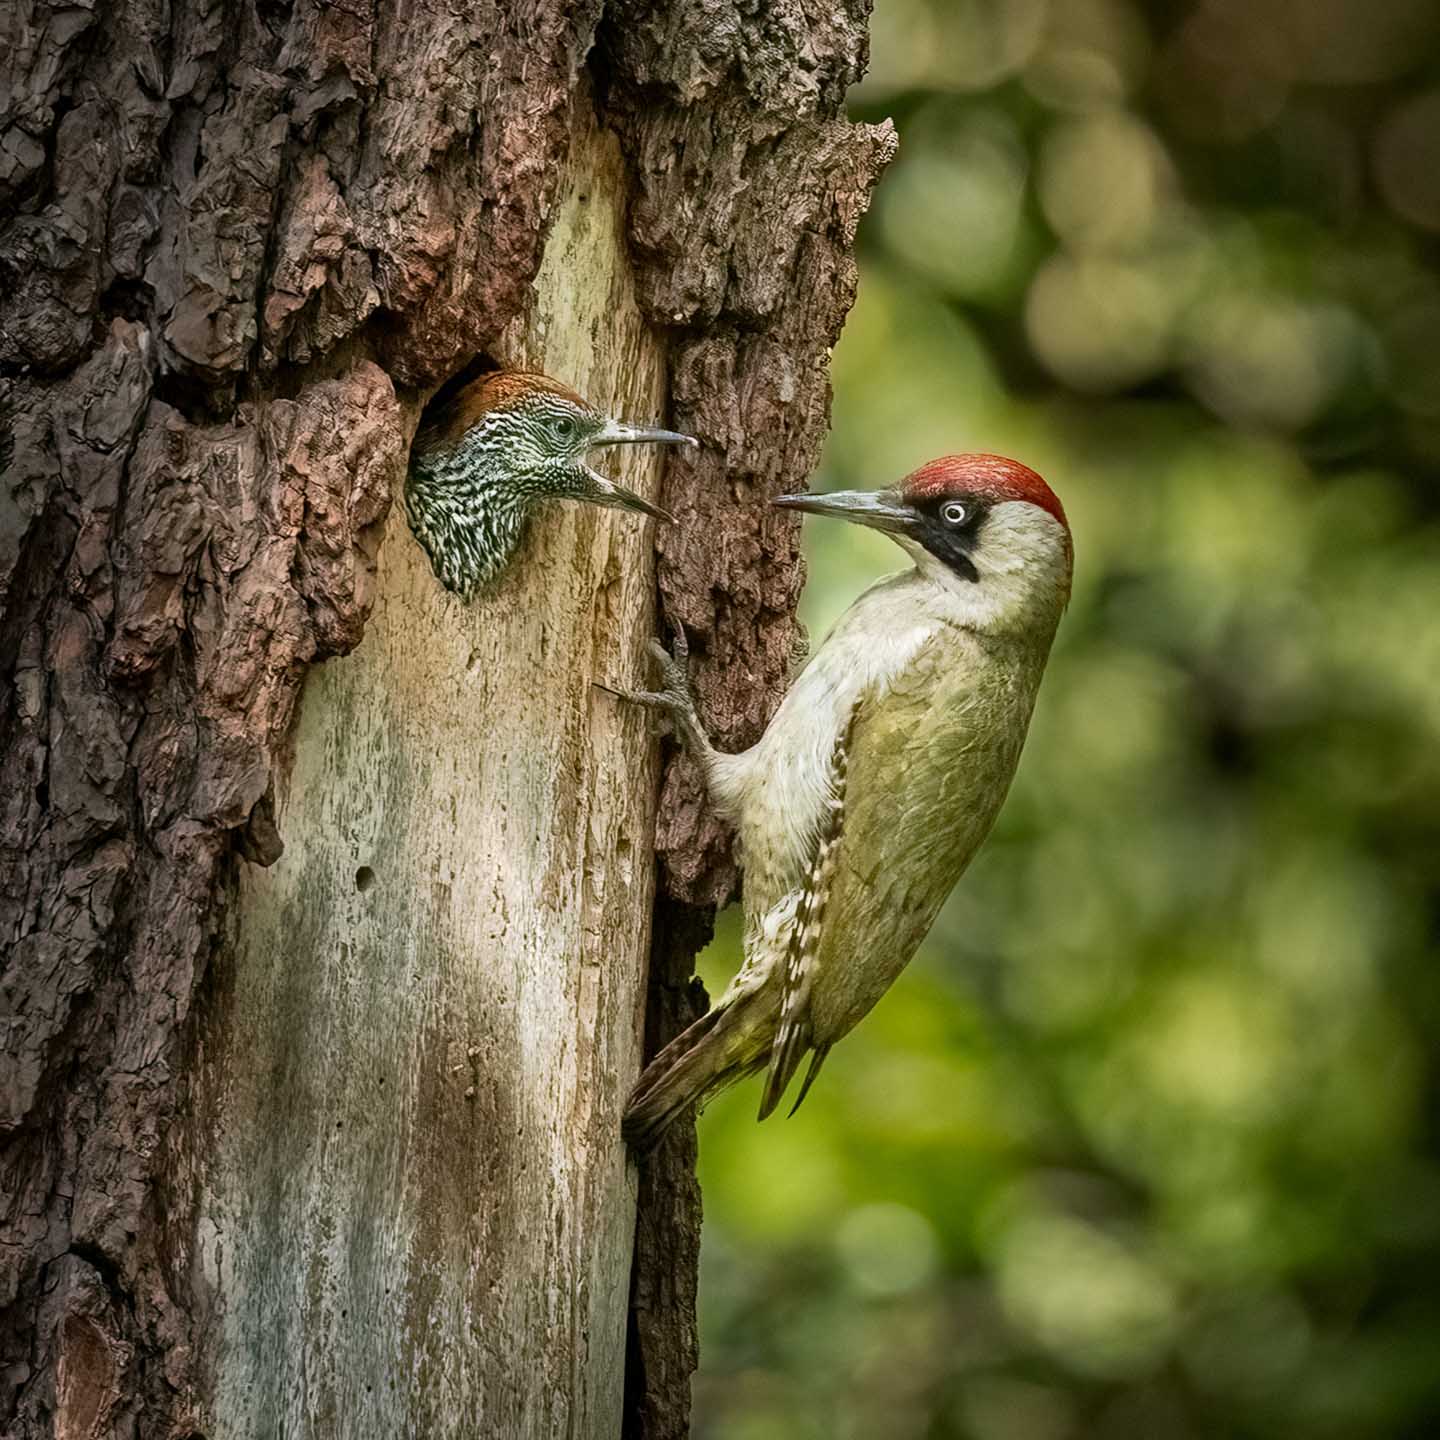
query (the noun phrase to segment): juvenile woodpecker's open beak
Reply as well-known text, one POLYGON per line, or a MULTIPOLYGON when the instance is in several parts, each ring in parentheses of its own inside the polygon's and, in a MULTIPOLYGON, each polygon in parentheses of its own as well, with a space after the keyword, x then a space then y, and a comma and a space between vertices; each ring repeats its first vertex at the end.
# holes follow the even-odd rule
POLYGON ((687 435, 663 429, 639 427, 610 418, 589 442, 594 449, 618 445, 653 443, 658 444, 681 444, 698 447, 698 441, 687 435))
POLYGON ((652 516, 667 523, 674 523, 674 517, 664 509, 653 504, 629 489, 602 475, 587 465, 581 465, 589 484, 584 493, 576 497, 586 502, 605 508, 621 508, 652 516))
POLYGON ((894 491, 839 491, 822 494, 805 494, 785 495, 774 498, 771 503, 778 507, 846 520, 891 534, 906 533, 914 522, 914 513, 901 503, 894 491))
MULTIPOLYGON (((589 490, 580 498, 605 508, 622 508, 649 515, 669 523, 674 523, 674 517, 627 488, 600 474, 589 466, 582 465, 591 483, 589 490)), ((602 448, 620 445, 643 444, 682 444, 698 447, 698 442, 690 436, 664 429, 639 427, 614 419, 607 419, 601 429, 594 434, 589 443, 590 448, 602 448)))

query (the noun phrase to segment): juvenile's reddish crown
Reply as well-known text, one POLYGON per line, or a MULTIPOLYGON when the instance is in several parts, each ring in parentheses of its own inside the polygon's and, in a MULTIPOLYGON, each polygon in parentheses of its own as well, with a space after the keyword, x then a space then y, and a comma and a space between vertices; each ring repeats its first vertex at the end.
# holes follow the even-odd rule
POLYGON ((906 500, 915 503, 943 498, 975 497, 993 503, 1016 501, 1034 505, 1051 515, 1069 532, 1068 522, 1060 500, 1040 475, 1021 463, 996 454, 971 453, 945 456, 932 460, 907 476, 898 487, 906 500))
POLYGON ((427 444, 449 445, 457 441, 489 412, 513 408, 535 394, 552 395, 584 411, 589 408, 583 398, 570 388, 542 374, 530 372, 496 371, 477 379, 458 392, 426 427, 427 444))

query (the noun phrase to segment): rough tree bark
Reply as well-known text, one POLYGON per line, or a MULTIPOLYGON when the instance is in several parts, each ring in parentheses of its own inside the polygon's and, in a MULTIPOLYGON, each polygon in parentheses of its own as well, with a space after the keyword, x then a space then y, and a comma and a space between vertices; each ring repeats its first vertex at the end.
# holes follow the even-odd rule
MULTIPOLYGON (((643 723, 590 692, 592 677, 637 682, 657 596, 695 641, 701 698, 722 744, 753 740, 784 682, 799 578, 793 524, 762 501, 805 480, 826 426, 826 357, 853 294, 849 244, 892 137, 842 120, 843 92, 862 66, 865 0, 735 8, 708 0, 536 0, 524 5, 393 0, 99 0, 71 7, 15 0, 0 11, 0 674, 0 1434, 37 1437, 681 1436, 687 1427, 698 1217, 693 1132, 667 1143, 638 1180, 616 1137, 625 1092, 647 1050, 695 1011, 690 962, 735 871, 685 762, 668 754, 662 779, 643 723), (663 497, 680 524, 655 538, 631 518, 560 509, 543 519, 499 593, 466 609, 437 590, 392 501, 426 398, 476 362, 541 366, 604 404, 689 429, 705 447, 667 470, 663 497)), ((635 456, 632 482, 655 493, 659 460, 635 456)))

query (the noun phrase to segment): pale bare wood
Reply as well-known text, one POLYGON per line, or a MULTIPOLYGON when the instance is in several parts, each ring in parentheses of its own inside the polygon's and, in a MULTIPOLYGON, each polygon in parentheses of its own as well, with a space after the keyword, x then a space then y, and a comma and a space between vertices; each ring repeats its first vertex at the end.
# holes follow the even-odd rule
MULTIPOLYGON (((211 1272, 225 1318, 213 1424, 217 1435, 615 1436, 619 1430, 635 1183, 619 1138, 619 1111, 637 1070, 652 897, 656 746, 639 721, 590 684, 626 671, 653 628, 653 521, 561 504, 541 515, 525 549, 494 592, 467 606, 441 589, 396 508, 381 555, 379 597, 359 650, 309 678, 278 818, 287 851, 272 868, 247 870, 236 918, 233 989, 217 1061, 216 1156, 208 1174, 211 1272)), ((590 131, 580 141, 526 320, 507 335, 510 362, 543 369, 614 413, 655 418, 663 409, 663 354, 637 313, 623 243, 624 177, 615 140, 590 131)), ((662 457, 639 448, 619 456, 626 482, 654 497, 662 457)))

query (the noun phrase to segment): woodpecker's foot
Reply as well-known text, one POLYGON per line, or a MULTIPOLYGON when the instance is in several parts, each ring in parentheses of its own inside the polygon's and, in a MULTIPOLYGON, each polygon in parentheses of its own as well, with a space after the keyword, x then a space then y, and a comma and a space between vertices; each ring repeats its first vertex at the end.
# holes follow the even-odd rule
POLYGON ((657 691, 610 690, 620 699, 661 712, 671 723, 675 732, 683 742, 702 754, 711 748, 699 717, 689 676, 688 663, 689 656, 688 643, 683 627, 676 625, 673 652, 667 652, 659 642, 651 638, 646 648, 660 665, 663 688, 657 691))
POLYGON ((808 662, 811 650, 810 638, 807 628, 797 621, 792 635, 789 656, 789 675, 792 680, 802 671, 808 662))

